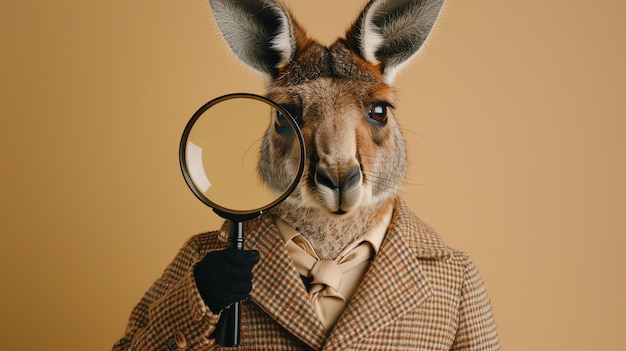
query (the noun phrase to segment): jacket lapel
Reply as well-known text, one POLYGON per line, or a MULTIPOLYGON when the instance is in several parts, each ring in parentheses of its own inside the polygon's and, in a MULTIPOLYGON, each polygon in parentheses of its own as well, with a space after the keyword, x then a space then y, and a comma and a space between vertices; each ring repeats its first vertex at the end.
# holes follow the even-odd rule
POLYGON ((431 288, 427 278, 421 270, 418 258, 434 259, 449 256, 450 252, 437 236, 434 241, 430 236, 430 228, 423 228, 423 223, 409 213, 403 204, 399 203, 396 207, 393 219, 383 243, 367 274, 329 336, 323 349, 345 349, 350 344, 376 331, 401 317, 405 313, 418 307, 428 299, 431 293, 431 288))
POLYGON ((326 333, 308 297, 305 287, 300 278, 288 255, 283 241, 271 217, 267 216, 262 216, 249 226, 250 230, 246 235, 245 245, 247 249, 257 249, 260 253, 260 262, 255 267, 253 285, 251 296, 252 301, 262 309, 285 329, 314 349, 320 349, 325 339, 326 333))

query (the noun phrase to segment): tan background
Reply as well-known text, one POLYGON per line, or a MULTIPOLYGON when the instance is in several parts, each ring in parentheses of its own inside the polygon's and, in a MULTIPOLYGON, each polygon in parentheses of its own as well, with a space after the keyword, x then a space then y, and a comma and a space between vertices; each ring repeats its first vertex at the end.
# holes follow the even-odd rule
MULTIPOLYGON (((410 147, 411 171, 403 192, 412 209, 437 229, 450 245, 470 252, 480 268, 491 295, 505 350, 626 350, 623 332, 626 321, 626 274, 624 214, 626 207, 625 123, 626 27, 623 17, 626 7, 622 1, 544 0, 519 1, 449 0, 432 41, 417 61, 402 72, 396 83, 401 97, 399 112, 410 147)), ((0 337, 4 349, 35 350, 108 350, 121 335, 131 309, 190 235, 217 227, 218 221, 187 189, 178 167, 177 146, 186 121, 201 104, 221 94, 243 91, 262 93, 261 79, 240 66, 221 44, 205 0, 125 1, 4 1, 0 15, 1 152, 0 337)), ((353 20, 363 1, 293 1, 291 6, 310 34, 327 43, 353 20)))

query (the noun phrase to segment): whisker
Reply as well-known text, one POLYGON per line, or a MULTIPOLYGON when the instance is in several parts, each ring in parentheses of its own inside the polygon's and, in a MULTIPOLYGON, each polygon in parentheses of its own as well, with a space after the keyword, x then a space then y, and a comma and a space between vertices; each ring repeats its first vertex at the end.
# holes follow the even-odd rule
POLYGON ((425 136, 419 133, 412 130, 400 127, 399 128, 400 130, 405 133, 412 134, 419 137, 425 141, 430 141, 425 136))
POLYGON ((242 166, 243 166, 245 158, 246 158, 248 154, 253 148, 256 145, 264 139, 264 136, 261 136, 261 137, 252 142, 249 146, 244 153, 241 158, 241 162, 242 166))
POLYGON ((402 194, 402 198, 409 197, 413 199, 418 200, 420 199, 418 196, 408 192, 402 188, 398 189, 398 194, 402 194))
POLYGON ((419 183, 417 183, 404 181, 403 180, 402 185, 415 186, 423 186, 423 184, 419 183))

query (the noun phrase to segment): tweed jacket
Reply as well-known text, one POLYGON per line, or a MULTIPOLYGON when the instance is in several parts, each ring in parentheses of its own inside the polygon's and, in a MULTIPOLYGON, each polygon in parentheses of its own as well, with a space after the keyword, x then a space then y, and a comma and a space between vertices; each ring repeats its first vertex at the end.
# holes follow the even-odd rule
MULTIPOLYGON (((325 331, 308 297, 305 286, 295 269, 273 220, 268 214, 247 223, 245 248, 260 251, 260 261, 254 268, 253 288, 250 297, 242 302, 241 343, 238 350, 471 350, 499 350, 500 346, 487 292, 476 268, 467 254, 448 248, 433 229, 413 215, 401 201, 396 201, 391 223, 381 247, 360 285, 333 329, 325 331)), ((223 230, 193 236, 183 247, 173 261, 132 311, 125 334, 113 347, 114 351, 200 350, 223 349, 208 338, 220 317, 204 304, 193 279, 193 266, 210 251, 226 248, 227 226, 223 230)))

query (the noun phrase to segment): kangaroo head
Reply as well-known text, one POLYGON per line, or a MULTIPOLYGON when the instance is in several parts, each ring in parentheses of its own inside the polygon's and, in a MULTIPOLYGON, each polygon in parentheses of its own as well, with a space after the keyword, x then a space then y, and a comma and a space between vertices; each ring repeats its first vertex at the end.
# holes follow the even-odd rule
MULTIPOLYGON (((415 55, 429 35, 444 0, 370 0, 346 35, 327 47, 309 38, 290 13, 280 3, 270 0, 210 0, 215 18, 226 42, 235 55, 251 68, 262 73, 267 78, 267 96, 281 105, 291 113, 301 127, 307 150, 307 166, 296 191, 274 213, 298 228, 326 255, 331 256, 364 232, 382 209, 387 209, 403 181, 407 162, 405 145, 393 111, 396 102, 391 84, 398 70, 415 55)), ((297 151, 289 145, 290 131, 283 128, 284 118, 277 113, 275 124, 269 128, 264 141, 259 169, 264 181, 278 189, 284 189, 284 178, 296 171, 292 155, 297 151)))

